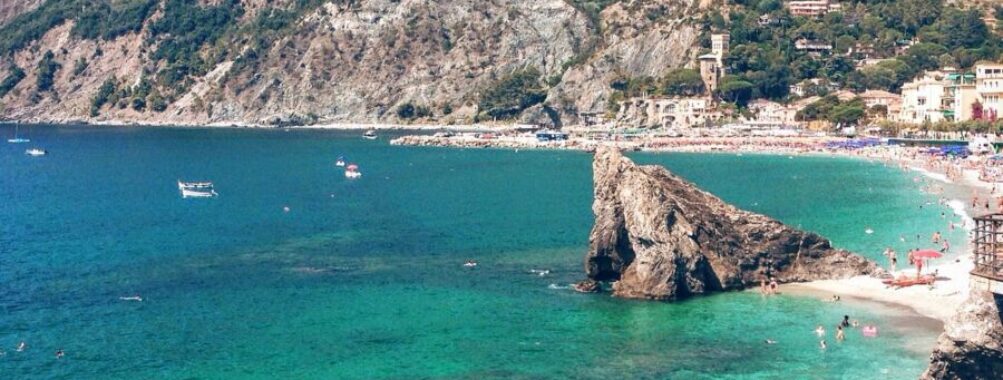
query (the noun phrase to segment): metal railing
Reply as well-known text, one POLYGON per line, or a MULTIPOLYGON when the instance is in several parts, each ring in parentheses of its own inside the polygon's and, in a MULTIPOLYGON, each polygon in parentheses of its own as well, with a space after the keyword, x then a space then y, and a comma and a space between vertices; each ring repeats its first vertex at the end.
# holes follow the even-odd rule
POLYGON ((975 222, 974 239, 974 255, 975 267, 970 274, 998 281, 1003 281, 1003 213, 993 213, 974 218, 975 222))

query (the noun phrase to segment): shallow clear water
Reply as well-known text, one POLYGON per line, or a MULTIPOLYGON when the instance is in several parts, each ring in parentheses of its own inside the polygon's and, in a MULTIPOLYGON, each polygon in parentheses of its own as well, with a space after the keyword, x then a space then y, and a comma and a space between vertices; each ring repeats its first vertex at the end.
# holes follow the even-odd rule
MULTIPOLYGON (((783 296, 765 299, 751 292, 722 294, 674 304, 613 299, 602 295, 581 295, 562 287, 582 278, 582 261, 591 224, 591 156, 580 152, 477 150, 390 147, 385 140, 367 141, 350 132, 66 127, 22 127, 32 144, 0 146, 0 343, 0 374, 5 378, 323 379, 438 378, 914 378, 922 371, 936 334, 886 310, 858 304, 827 304, 810 298, 783 296), (864 339, 852 330, 846 342, 821 350, 811 330, 818 324, 834 325, 843 314, 881 326, 880 339, 864 339), (175 180, 213 180, 221 197, 207 200, 180 199, 175 180), (347 181, 332 163, 340 153, 360 164, 364 177, 347 181), (50 155, 33 159, 22 154, 29 145, 49 149, 50 155), (466 258, 481 262, 475 270, 461 267, 466 258), (533 268, 554 271, 544 278, 528 272, 533 268), (29 347, 22 353, 12 349, 22 339, 29 347), (63 347, 67 356, 57 361, 52 353, 63 347), (144 302, 118 300, 138 293, 144 302), (765 346, 766 337, 780 342, 765 346)), ((735 204, 823 234, 840 246, 876 258, 889 243, 901 252, 946 224, 937 207, 920 205, 935 198, 920 193, 910 174, 861 160, 743 155, 635 154, 637 162, 662 164, 735 204)), ((0 127, 4 140, 12 134, 11 126, 0 127)), ((950 234, 958 247, 964 232, 950 234)))

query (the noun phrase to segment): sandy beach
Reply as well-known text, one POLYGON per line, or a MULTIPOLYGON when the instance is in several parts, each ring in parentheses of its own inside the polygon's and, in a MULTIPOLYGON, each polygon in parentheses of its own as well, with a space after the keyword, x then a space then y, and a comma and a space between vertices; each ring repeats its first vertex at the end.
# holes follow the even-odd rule
MULTIPOLYGON (((923 269, 924 274, 937 273, 936 280, 932 286, 921 285, 902 288, 889 287, 878 278, 863 276, 847 279, 783 285, 782 288, 791 293, 815 296, 827 299, 833 295, 864 299, 906 307, 923 316, 945 322, 954 315, 962 301, 968 297, 970 286, 970 271, 974 268, 971 243, 967 243, 964 247, 955 247, 961 251, 959 255, 931 261, 923 269)), ((974 226, 973 215, 980 215, 986 211, 980 206, 977 211, 970 202, 972 194, 977 194, 980 199, 992 199, 993 184, 979 180, 977 171, 970 169, 963 170, 960 176, 951 177, 942 171, 925 167, 923 162, 915 158, 900 155, 895 157, 887 156, 870 158, 880 158, 917 174, 917 179, 922 178, 933 187, 943 188, 941 195, 947 200, 942 206, 946 212, 952 212, 962 218, 962 228, 969 232, 974 226)), ((915 267, 908 265, 904 252, 898 252, 899 262, 894 276, 904 275, 916 276, 915 267)), ((878 262, 883 268, 888 269, 889 262, 878 262)), ((929 231, 922 231, 926 237, 929 231)))

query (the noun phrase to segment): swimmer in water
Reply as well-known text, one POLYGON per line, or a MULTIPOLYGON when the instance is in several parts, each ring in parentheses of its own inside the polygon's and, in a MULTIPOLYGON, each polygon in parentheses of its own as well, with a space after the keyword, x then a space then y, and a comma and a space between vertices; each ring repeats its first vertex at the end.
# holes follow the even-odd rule
POLYGON ((825 349, 827 348, 827 345, 825 340, 821 340, 820 343, 820 348, 824 350, 825 349))
POLYGON ((21 341, 16 348, 17 353, 18 352, 22 352, 24 351, 26 347, 26 343, 23 341, 21 341))
POLYGON ((837 327, 836 337, 837 341, 843 341, 845 338, 845 334, 842 325, 838 326, 837 327))
POLYGON ((61 348, 57 350, 55 354, 56 358, 57 359, 61 359, 64 355, 64 353, 62 349, 61 348))
POLYGON ((825 336, 826 332, 823 326, 819 324, 815 330, 815 332, 818 337, 822 337, 825 336))

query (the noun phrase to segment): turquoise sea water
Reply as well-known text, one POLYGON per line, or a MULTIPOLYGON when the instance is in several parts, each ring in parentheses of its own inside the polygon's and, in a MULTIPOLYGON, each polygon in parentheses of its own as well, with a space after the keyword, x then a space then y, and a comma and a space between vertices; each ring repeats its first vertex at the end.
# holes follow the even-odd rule
MULTIPOLYGON (((830 304, 806 297, 782 296, 765 299, 752 292, 722 294, 674 304, 613 299, 604 295, 581 295, 562 287, 582 278, 582 261, 591 224, 591 156, 580 152, 480 150, 390 147, 385 140, 367 141, 350 132, 68 127, 21 128, 33 143, 0 145, 0 350, 0 379, 262 379, 701 378, 915 378, 924 368, 936 335, 887 310, 858 304, 830 304), (851 331, 846 342, 821 350, 812 331, 817 324, 834 325, 843 314, 881 326, 882 337, 868 340, 851 331), (220 198, 181 200, 175 180, 214 180, 220 198), (348 181, 332 163, 340 153, 362 166, 363 178, 348 181), (33 159, 22 152, 31 145, 49 149, 50 155, 33 159), (119 297, 139 294, 144 302, 121 301, 119 297), (461 266, 469 258, 481 262, 475 270, 461 266), (552 269, 550 276, 530 274, 529 269, 552 269), (20 340, 28 344, 24 353, 13 350, 20 340), (63 360, 53 358, 58 347, 67 352, 63 360)), ((876 258, 888 243, 903 252, 920 231, 924 242, 933 230, 946 228, 938 207, 918 207, 934 197, 920 193, 911 175, 874 163, 845 159, 746 155, 634 154, 637 162, 662 164, 732 203, 826 235, 837 245, 876 258)), ((957 247, 964 238, 961 231, 950 235, 957 247)), ((5 141, 13 128, 0 127, 5 141)))

